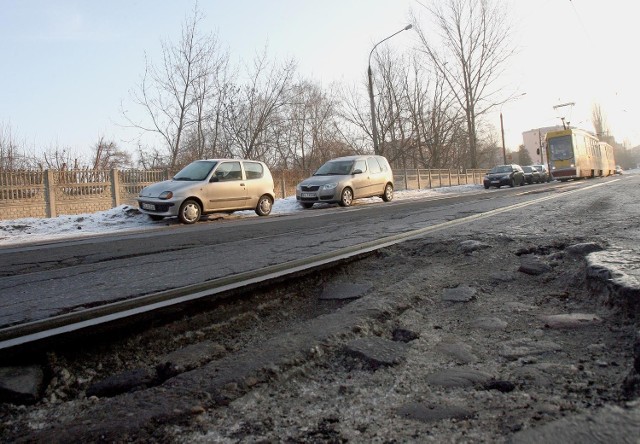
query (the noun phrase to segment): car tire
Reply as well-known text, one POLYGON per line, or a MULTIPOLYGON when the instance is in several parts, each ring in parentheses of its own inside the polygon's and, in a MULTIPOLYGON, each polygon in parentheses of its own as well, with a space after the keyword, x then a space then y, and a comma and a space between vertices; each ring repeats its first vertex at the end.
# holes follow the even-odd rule
POLYGON ((179 210, 178 217, 181 222, 185 224, 192 224, 198 221, 202 215, 202 210, 199 204, 195 200, 189 199, 182 203, 179 210))
POLYGON ((313 204, 314 203, 306 203, 304 202, 299 204, 305 209, 309 209, 312 208, 313 204))
POLYGON ((489 189, 491 187, 488 185, 484 185, 485 190, 486 189, 489 189))
POLYGON ((159 221, 164 219, 164 216, 154 215, 149 215, 149 218, 153 221, 159 221))
POLYGON ((339 205, 344 207, 348 207, 352 204, 353 200, 353 192, 350 187, 346 187, 342 190, 341 197, 341 198, 339 202, 339 205))
POLYGON ((261 196, 255 209, 256 214, 259 216, 266 216, 270 214, 272 210, 273 205, 273 201, 270 196, 265 194, 265 195, 261 196))
POLYGON ((385 187, 384 192, 381 197, 382 198, 384 202, 390 202, 393 198, 393 185, 389 183, 385 187))

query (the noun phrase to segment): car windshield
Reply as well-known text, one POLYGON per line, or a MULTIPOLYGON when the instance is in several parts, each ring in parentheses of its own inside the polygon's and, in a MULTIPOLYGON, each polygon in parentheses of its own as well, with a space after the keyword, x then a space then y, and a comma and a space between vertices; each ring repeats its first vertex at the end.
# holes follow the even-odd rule
POLYGON ((543 166, 539 165, 534 165, 533 168, 534 168, 540 172, 544 171, 543 170, 543 166))
POLYGON ((188 165, 178 172, 173 178, 173 180, 180 181, 201 181, 207 178, 212 169, 217 165, 217 161, 197 161, 188 165))
POLYGON ((523 171, 528 173, 533 172, 533 168, 529 166, 523 166, 523 171))
POLYGON ((341 160, 339 161, 332 161, 328 162, 323 165, 315 172, 314 176, 325 175, 347 175, 351 173, 354 162, 353 160, 341 160))
POLYGON ((512 170, 511 166, 507 165, 502 165, 494 167, 490 171, 490 173, 508 173, 512 171, 512 170))

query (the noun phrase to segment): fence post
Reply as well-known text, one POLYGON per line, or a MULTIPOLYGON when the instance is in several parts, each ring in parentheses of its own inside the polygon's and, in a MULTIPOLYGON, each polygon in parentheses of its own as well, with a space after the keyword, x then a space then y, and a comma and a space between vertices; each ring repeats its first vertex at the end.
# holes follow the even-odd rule
POLYGON ((114 208, 120 206, 120 184, 118 170, 116 169, 111 169, 110 172, 111 191, 112 195, 112 207, 114 208))
POLYGON ((432 189, 432 182, 431 169, 428 169, 428 177, 429 189, 432 189))
POLYGON ((453 186, 452 185, 452 178, 451 169, 448 170, 448 175, 449 187, 453 186))
POLYGON ((55 195, 55 185, 54 174, 52 170, 47 169, 44 176, 45 194, 45 212, 47 217, 52 218, 57 216, 56 204, 55 195))
POLYGON ((408 177, 406 167, 404 170, 404 188, 405 190, 409 190, 408 183, 408 177))
POLYGON ((418 168, 416 169, 417 175, 417 185, 419 191, 421 189, 420 174, 420 169, 418 168))
POLYGON ((286 184, 284 176, 281 176, 281 183, 280 181, 281 187, 281 196, 283 199, 287 197, 285 196, 286 190, 286 184))

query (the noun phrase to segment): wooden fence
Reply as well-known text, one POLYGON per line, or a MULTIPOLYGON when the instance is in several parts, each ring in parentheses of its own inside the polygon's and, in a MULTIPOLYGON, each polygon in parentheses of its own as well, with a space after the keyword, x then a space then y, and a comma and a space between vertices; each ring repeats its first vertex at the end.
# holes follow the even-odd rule
MULTIPOLYGON (((137 207, 136 197, 143 187, 168 178, 170 174, 165 170, 76 170, 66 171, 46 170, 44 171, 0 171, 0 220, 9 220, 32 217, 39 218, 48 218, 60 215, 75 215, 107 210, 124 204, 137 207)), ((394 171, 394 186, 396 190, 410 190, 436 188, 470 184, 481 184, 485 170, 408 169, 394 171)), ((276 198, 295 196, 295 186, 308 175, 299 171, 272 171, 274 177, 276 198)))

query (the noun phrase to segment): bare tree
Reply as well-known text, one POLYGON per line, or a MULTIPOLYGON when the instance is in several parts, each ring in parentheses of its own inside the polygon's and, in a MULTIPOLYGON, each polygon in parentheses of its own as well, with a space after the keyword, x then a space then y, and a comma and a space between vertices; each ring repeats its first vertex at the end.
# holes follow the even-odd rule
POLYGON ((440 168, 458 166, 456 156, 457 148, 460 144, 461 128, 461 122, 459 110, 455 105, 452 95, 445 87, 444 79, 436 72, 431 72, 417 57, 413 57, 404 77, 403 87, 412 127, 412 138, 413 165, 417 167, 440 168))
POLYGON ((94 147, 94 151, 93 170, 104 170, 130 168, 132 166, 131 155, 127 152, 119 148, 115 142, 111 141, 106 141, 102 136, 94 147))
POLYGON ((433 16, 438 39, 431 38, 427 28, 415 23, 422 45, 422 49, 445 81, 465 115, 468 135, 469 157, 469 166, 476 169, 478 165, 477 150, 478 146, 477 121, 480 116, 497 105, 492 98, 499 94, 499 88, 494 84, 506 67, 506 63, 514 51, 510 45, 510 28, 504 6, 498 4, 499 0, 445 0, 432 3, 426 7, 433 16))
POLYGON ((406 83, 410 63, 406 56, 398 55, 387 49, 376 53, 375 61, 378 67, 378 74, 375 78, 379 85, 377 89, 379 93, 376 105, 377 128, 379 128, 379 154, 386 156, 390 162, 395 163, 401 159, 403 167, 407 167, 407 160, 412 157, 409 152, 414 136, 407 100, 408 98, 403 88, 406 83))
POLYGON ((606 118, 604 112, 599 104, 593 104, 592 109, 592 115, 591 119, 596 134, 602 141, 602 138, 609 135, 609 130, 606 118))
POLYGON ((204 109, 203 104, 208 92, 208 78, 220 59, 214 58, 218 49, 217 40, 212 34, 200 35, 198 26, 203 18, 196 5, 192 16, 185 19, 180 40, 177 44, 162 42, 162 63, 157 66, 148 60, 143 78, 137 90, 133 93, 134 101, 144 109, 148 119, 145 123, 135 121, 126 111, 122 111, 130 125, 143 131, 159 135, 166 145, 168 152, 167 164, 171 168, 175 167, 182 149, 181 141, 186 130, 196 123, 201 123, 204 109))
POLYGON ((82 163, 81 159, 67 148, 56 145, 46 149, 43 153, 43 158, 38 163, 39 169, 49 169, 62 171, 79 169, 82 167, 82 163))
POLYGON ((301 80, 290 89, 290 97, 286 108, 287 120, 283 136, 276 147, 280 155, 280 164, 284 167, 295 167, 307 172, 326 160, 327 152, 338 137, 336 128, 337 114, 337 99, 333 89, 323 90, 321 86, 310 81, 301 80))
MULTIPOLYGON (((139 144, 137 148, 138 156, 138 163, 140 168, 148 170, 161 169, 168 167, 165 161, 165 156, 155 147, 144 146, 139 144)), ((173 172, 177 172, 174 168, 173 172)))
POLYGON ((8 171, 18 169, 22 166, 19 158, 19 146, 14 133, 10 125, 0 122, 0 170, 6 170, 8 171))
POLYGON ((274 153, 273 134, 278 124, 282 124, 280 112, 287 102, 288 94, 296 68, 295 62, 290 60, 280 64, 268 61, 266 48, 261 54, 257 55, 247 73, 249 80, 247 84, 237 88, 229 95, 224 114, 227 133, 235 155, 239 157, 263 160, 269 163, 268 157, 274 153))

